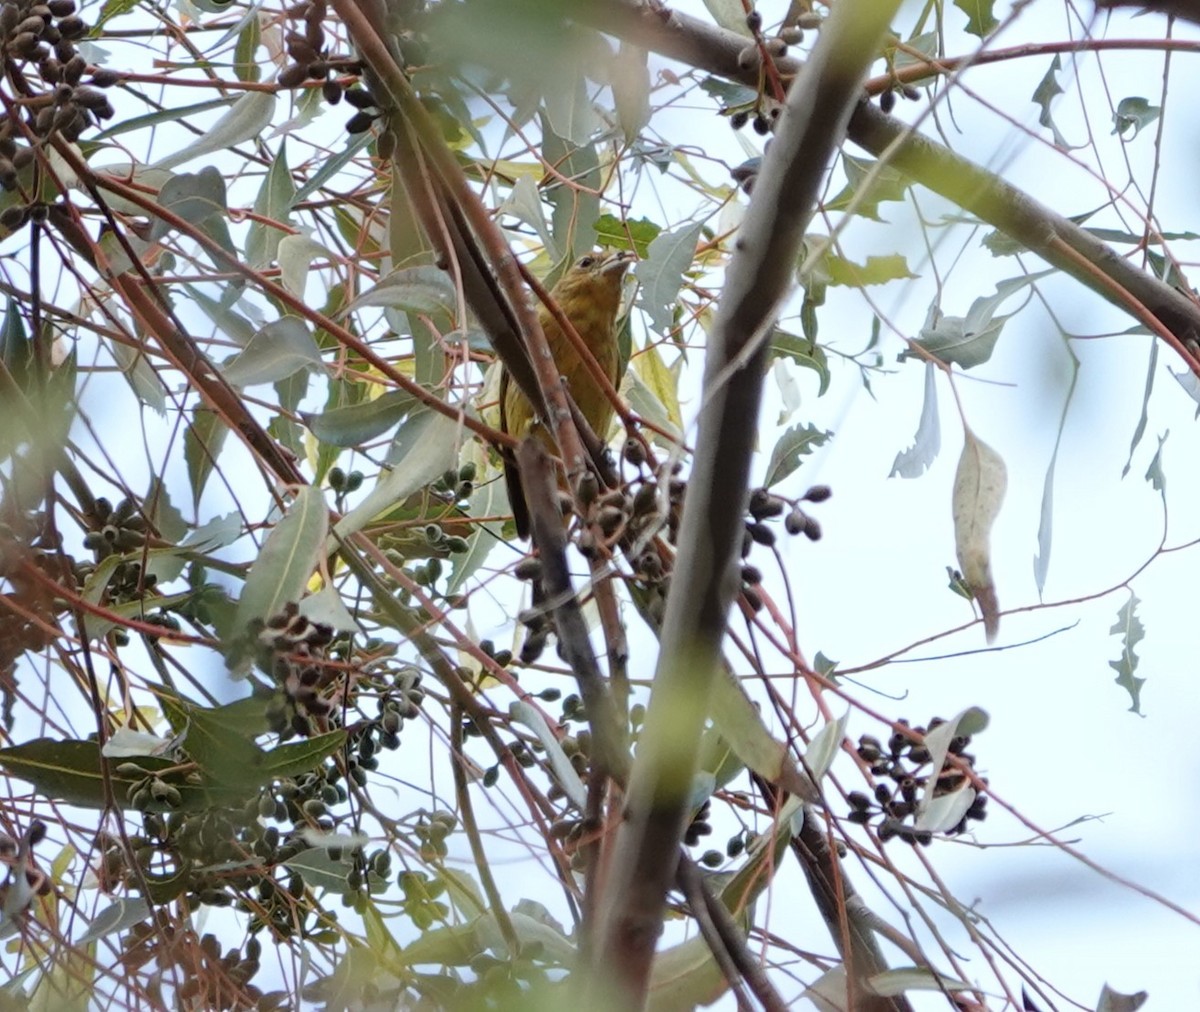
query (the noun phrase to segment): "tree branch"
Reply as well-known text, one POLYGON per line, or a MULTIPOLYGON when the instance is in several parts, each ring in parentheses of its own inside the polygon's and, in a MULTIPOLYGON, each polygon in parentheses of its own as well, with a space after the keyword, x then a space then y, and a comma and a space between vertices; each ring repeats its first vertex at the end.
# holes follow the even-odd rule
POLYGON ((833 151, 841 143, 863 79, 897 4, 844 0, 825 24, 810 60, 792 86, 737 241, 710 338, 696 452, 678 539, 680 550, 669 593, 654 684, 631 781, 625 821, 620 828, 597 927, 594 974, 615 975, 631 1009, 643 1005, 656 940, 661 930, 666 891, 674 878, 711 686, 720 669, 727 616, 737 582, 734 565, 740 554, 743 515, 767 353, 766 342, 757 340, 773 323, 775 311, 791 285, 792 267, 833 151))

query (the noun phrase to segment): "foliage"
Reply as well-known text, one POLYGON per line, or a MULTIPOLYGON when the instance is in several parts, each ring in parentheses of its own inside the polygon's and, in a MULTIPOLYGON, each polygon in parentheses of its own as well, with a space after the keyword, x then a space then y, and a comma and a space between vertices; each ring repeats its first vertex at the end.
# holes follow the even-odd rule
MULTIPOLYGON (((641 763, 657 636, 673 612, 702 608, 697 586, 672 582, 699 410, 730 375, 700 375, 744 212, 769 157, 761 139, 782 128, 792 47, 810 54, 825 8, 705 3, 734 38, 687 27, 694 49, 673 50, 655 32, 667 16, 618 0, 559 5, 530 0, 395 0, 374 24, 349 0, 304 0, 285 10, 238 2, 163 6, 6 0, 0 8, 5 107, 0 133, 4 313, 0 333, 0 673, 11 802, 3 812, 5 976, 0 1008, 112 1006, 144 1008, 537 1008, 576 999, 631 763, 641 763), (619 336, 627 367, 608 460, 563 452, 568 476, 555 480, 573 547, 560 574, 549 540, 535 557, 513 534, 497 396, 501 371, 561 398, 541 376, 499 246, 547 286, 594 245, 639 256, 619 336)), ((673 786, 686 812, 667 930, 645 990, 652 1008, 687 1008, 731 991, 770 1007, 782 993, 820 1008, 907 1008, 909 991, 979 1009, 996 993, 1025 1008, 1051 1007, 1053 989, 991 936, 930 869, 946 847, 978 834, 992 794, 983 709, 911 724, 894 701, 867 701, 855 683, 896 656, 839 667, 802 640, 795 599, 837 513, 829 486, 807 480, 814 455, 837 452, 839 416, 822 400, 830 389, 878 391, 919 373, 925 399, 912 447, 895 456, 894 475, 918 479, 940 463, 939 385, 952 391, 964 444, 956 489, 941 496, 929 569, 938 575, 957 545, 951 588, 980 607, 991 643, 1009 598, 988 539, 1004 493, 1005 460, 966 423, 978 408, 964 380, 993 368, 1016 324, 1065 272, 1130 314, 1190 370, 1174 373, 1193 398, 1200 348, 1173 243, 1193 233, 1114 227, 1031 209, 990 175, 977 205, 951 163, 872 139, 907 118, 926 134, 980 66, 1029 54, 998 50, 992 4, 904 11, 883 51, 849 135, 871 155, 840 150, 788 271, 798 292, 750 342, 764 348, 773 388, 754 488, 728 487, 740 518, 741 555, 712 568, 736 597, 696 768, 673 786), (766 919, 777 870, 798 863, 820 919, 792 931, 766 919), (904 955, 888 965, 865 915, 865 869, 914 909, 888 929, 904 955), (1085 240, 1143 253, 1138 290, 1074 250, 1085 240), (925 322, 901 326, 885 306, 890 298, 920 302, 925 322), (983 283, 972 269, 989 261, 1008 273, 983 283), (987 959, 966 969, 956 954, 974 944, 987 959), (962 205, 928 212, 931 190, 962 205), (1052 266, 1030 270, 1029 247, 1052 266)), ((1128 579, 1116 619, 1118 685, 1141 707, 1143 619, 1128 579)), ((1152 145, 1167 105, 1128 95, 1110 109, 1114 145, 1152 145)), ((1042 40, 1052 70, 1026 88, 1057 159, 1074 158, 1050 110, 1063 91, 1058 43, 1042 40)), ((1039 597, 1050 572, 1056 461, 1077 386, 1071 376, 1045 481, 1035 570, 1039 597)), ((876 574, 847 571, 820 590, 853 611, 876 574)), ((1156 342, 1129 461, 1143 436, 1158 358, 1156 342)), ((590 981, 595 1008, 625 1000, 618 981, 590 981)), ((946 628, 975 618, 959 596, 942 593, 946 628)), ((1162 436, 1146 477, 1166 506, 1162 436)), ((1100 1007, 1137 1007, 1106 987, 1100 1007)))

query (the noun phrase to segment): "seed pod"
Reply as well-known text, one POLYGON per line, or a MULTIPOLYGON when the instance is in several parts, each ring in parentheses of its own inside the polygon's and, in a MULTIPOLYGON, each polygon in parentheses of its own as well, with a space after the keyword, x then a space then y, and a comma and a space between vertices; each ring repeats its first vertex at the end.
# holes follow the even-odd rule
POLYGON ((645 462, 646 458, 645 449, 640 441, 630 436, 626 441, 623 452, 624 457, 627 462, 635 466, 639 466, 645 462))
POLYGON ((879 105, 882 112, 887 113, 891 113, 895 104, 895 91, 888 89, 880 94, 879 99, 879 105))
POLYGON ((807 501, 815 503, 820 503, 829 499, 832 495, 832 491, 829 486, 825 485, 812 486, 802 497, 807 501))
POLYGON ((772 547, 775 543, 775 535, 773 530, 765 524, 756 522, 748 525, 747 531, 753 541, 766 547, 772 547))
POLYGON ((346 127, 346 131, 351 134, 363 133, 370 129, 376 117, 372 114, 365 111, 358 111, 347 122, 346 127))
POLYGON ((331 105, 336 105, 341 100, 343 93, 343 87, 336 81, 331 79, 325 81, 322 87, 322 93, 326 102, 331 105))
POLYGON ((112 69, 106 68, 99 68, 91 75, 91 83, 100 88, 107 88, 117 84, 120 80, 120 74, 112 69))
POLYGON ((756 45, 752 44, 743 48, 737 55, 737 64, 740 70, 747 70, 751 69, 757 65, 759 58, 759 54, 756 45))
POLYGON ((281 88, 290 89, 296 88, 304 82, 308 76, 307 66, 299 63, 291 63, 277 75, 277 83, 281 88))
POLYGON ((49 0, 47 6, 52 15, 59 18, 68 16, 76 12, 76 5, 74 0, 49 0))
POLYGON ((389 161, 392 157, 395 147, 395 136, 391 130, 384 130, 378 136, 376 142, 376 148, 378 156, 382 161, 389 161))
POLYGON ((104 92, 90 86, 86 85, 74 89, 74 96, 76 103, 86 109, 95 110, 106 104, 108 99, 104 92))
POLYGON ((11 232, 15 232, 24 226, 28 219, 29 215, 28 207, 24 204, 7 206, 0 214, 0 225, 11 232))
POLYGON ((83 19, 74 15, 60 19, 57 26, 62 36, 63 40, 72 40, 81 38, 87 34, 88 30, 88 26, 83 19))
POLYGON ((40 37, 45 27, 45 23, 42 18, 35 16, 29 16, 22 20, 15 28, 14 34, 29 33, 34 35, 40 37))
POLYGON ((738 131, 745 127, 749 120, 750 115, 748 111, 743 109, 732 114, 729 118, 729 123, 733 130, 738 131))
POLYGON ((0 158, 0 185, 7 191, 14 190, 18 182, 18 174, 16 169, 12 162, 7 159, 0 158))
POLYGON ((34 120, 33 126, 34 132, 40 136, 44 136, 49 134, 54 124, 55 114, 56 110, 51 106, 46 106, 39 110, 34 120))
POLYGON ((305 21, 305 30, 304 35, 305 39, 315 52, 319 52, 325 48, 325 33, 320 20, 315 19, 305 21))
POLYGON ((775 58, 780 58, 787 54, 787 44, 781 37, 774 37, 765 40, 764 47, 769 55, 775 58))
POLYGON ((38 35, 30 32, 24 32, 13 35, 8 47, 10 51, 20 56, 29 56, 38 43, 38 35))
POLYGON ((753 130, 760 135, 765 135, 769 133, 771 124, 769 119, 760 113, 755 116, 752 123, 753 130))
POLYGON ((309 77, 316 79, 324 79, 330 72, 330 65, 325 61, 320 59, 310 62, 308 69, 309 77))
POLYGON ((10 35, 21 17, 19 9, 15 3, 5 3, 0 9, 0 34, 6 35, 10 35))
POLYGON ((789 45, 798 45, 804 40, 804 33, 803 29, 796 26, 789 26, 781 29, 779 33, 779 38, 789 45))
POLYGON ((62 75, 65 82, 73 86, 78 84, 87 68, 87 61, 82 55, 76 54, 68 63, 63 66, 62 75))

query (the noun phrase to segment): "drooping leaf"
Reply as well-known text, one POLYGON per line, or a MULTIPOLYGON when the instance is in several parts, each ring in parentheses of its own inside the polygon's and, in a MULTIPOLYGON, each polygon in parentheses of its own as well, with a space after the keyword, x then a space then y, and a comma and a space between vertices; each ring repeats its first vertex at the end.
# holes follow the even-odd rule
POLYGON ((1162 454, 1165 441, 1169 434, 1169 430, 1158 438, 1158 446, 1145 474, 1145 478, 1152 486, 1165 500, 1165 490, 1166 478, 1162 466, 1162 454))
POLYGON ((612 89, 618 122, 627 142, 634 140, 649 121, 651 111, 649 99, 650 89, 650 76, 647 64, 648 51, 622 40, 613 66, 612 89))
POLYGON ((192 421, 184 433, 184 454, 194 507, 198 505, 205 487, 219 457, 228 434, 228 428, 214 410, 203 405, 197 405, 193 412, 192 421))
POLYGON ((1128 600, 1118 613, 1117 620, 1110 629, 1110 634, 1120 636, 1122 641, 1121 655, 1117 660, 1108 662, 1110 667, 1117 672, 1116 683, 1128 692, 1131 699, 1130 711, 1140 714, 1140 690, 1146 679, 1135 676, 1139 661, 1135 651, 1137 644, 1144 638, 1145 630, 1136 610, 1139 600, 1132 592, 1128 600))
POLYGON ((281 612, 286 603, 299 601, 314 570, 328 532, 328 512, 321 490, 310 486, 304 486, 299 491, 283 519, 272 530, 250 570, 240 597, 235 622, 236 628, 244 632, 255 619, 265 620, 281 612))
MULTIPOLYGON (((178 174, 169 178, 160 189, 158 201, 160 207, 174 217, 194 226, 203 226, 212 218, 225 216, 227 212, 225 181, 219 170, 212 166, 206 166, 197 173, 178 174)), ((167 218, 155 217, 151 229, 151 238, 157 240, 167 235, 175 227, 167 218)))
POLYGON ((1051 130, 1055 145, 1066 151, 1070 146, 1060 132, 1051 113, 1050 106, 1055 97, 1064 93, 1057 76, 1061 68, 1061 57, 1055 54, 1049 68, 1039 83, 1033 94, 1032 99, 1040 108, 1039 123, 1051 130))
POLYGON ((1158 356, 1159 341, 1155 338, 1150 341, 1150 352, 1146 380, 1144 388, 1140 416, 1131 440, 1128 459, 1122 471, 1122 479, 1126 476, 1131 468, 1133 455, 1143 436, 1148 422, 1148 409, 1149 399, 1153 388, 1158 356))
POLYGON ((936 367, 931 363, 926 363, 923 406, 914 442, 911 447, 897 454, 888 477, 916 478, 920 476, 932 465, 940 450, 940 423, 937 404, 936 367))
POLYGON ((965 427, 964 445, 955 478, 952 503, 957 558, 964 581, 973 593, 983 615, 987 642, 993 642, 998 631, 999 607, 991 569, 990 531, 1003 501, 1007 483, 1006 468, 999 454, 976 437, 969 427, 965 427))
POLYGON ((826 353, 822 347, 809 338, 792 334, 777 327, 772 332, 770 339, 770 349, 773 354, 784 356, 802 367, 816 372, 819 378, 818 396, 825 395, 831 379, 826 353))
POLYGON ((819 782, 825 775, 840 752, 849 717, 849 709, 839 718, 826 722, 804 751, 804 767, 815 782, 819 782))
POLYGON ((254 205, 256 216, 252 222, 246 240, 246 261, 255 269, 266 267, 275 259, 280 240, 287 234, 281 227, 290 223, 290 212, 295 196, 295 187, 288 164, 286 138, 282 143, 264 178, 254 205))
POLYGON ((368 290, 350 302, 343 310, 342 315, 347 315, 364 307, 375 306, 422 314, 431 314, 439 312, 453 313, 457 301, 454 287, 445 273, 432 266, 417 266, 393 271, 368 290))

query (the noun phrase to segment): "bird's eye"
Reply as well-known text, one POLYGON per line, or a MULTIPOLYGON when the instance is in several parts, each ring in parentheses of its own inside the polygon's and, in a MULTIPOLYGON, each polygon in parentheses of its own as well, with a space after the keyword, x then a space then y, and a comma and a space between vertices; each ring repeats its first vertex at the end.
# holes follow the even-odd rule
POLYGON ((592 256, 584 256, 577 262, 577 266, 582 269, 587 269, 593 266, 596 262, 596 258, 592 256))

